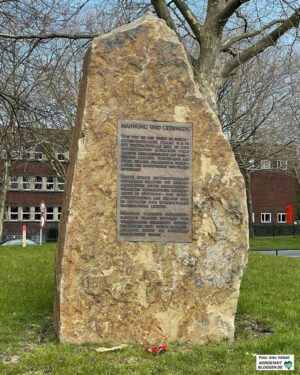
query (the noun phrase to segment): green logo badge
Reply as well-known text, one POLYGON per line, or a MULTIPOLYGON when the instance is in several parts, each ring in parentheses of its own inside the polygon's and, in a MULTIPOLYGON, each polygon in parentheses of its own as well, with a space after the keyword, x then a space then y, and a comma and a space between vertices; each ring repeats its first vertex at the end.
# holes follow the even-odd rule
POLYGON ((284 365, 289 371, 291 369, 293 365, 292 361, 286 361, 285 360, 284 365))

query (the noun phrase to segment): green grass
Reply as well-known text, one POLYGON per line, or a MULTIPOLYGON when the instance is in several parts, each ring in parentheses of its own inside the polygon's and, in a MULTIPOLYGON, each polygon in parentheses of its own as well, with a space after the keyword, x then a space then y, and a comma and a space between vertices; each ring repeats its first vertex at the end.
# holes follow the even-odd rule
POLYGON ((300 326, 299 322, 300 312, 300 259, 294 259, 251 254, 242 285, 238 309, 239 319, 237 338, 234 343, 224 342, 202 346, 191 347, 177 344, 170 345, 166 355, 154 356, 145 352, 141 346, 133 345, 119 352, 99 354, 95 351, 96 345, 58 345, 52 327, 52 319, 54 288, 54 245, 40 246, 23 249, 18 247, 1 247, 0 255, 0 375, 31 375, 54 374, 65 375, 114 374, 169 375, 173 374, 192 375, 213 375, 217 374, 232 375, 247 375, 256 374, 254 353, 263 354, 295 354, 296 358, 295 374, 300 374, 300 326))
POLYGON ((263 237, 251 238, 250 241, 250 250, 263 250, 268 249, 266 250, 273 249, 273 250, 280 249, 300 249, 300 236, 292 237, 284 236, 282 237, 277 237, 273 238, 269 237, 263 237))

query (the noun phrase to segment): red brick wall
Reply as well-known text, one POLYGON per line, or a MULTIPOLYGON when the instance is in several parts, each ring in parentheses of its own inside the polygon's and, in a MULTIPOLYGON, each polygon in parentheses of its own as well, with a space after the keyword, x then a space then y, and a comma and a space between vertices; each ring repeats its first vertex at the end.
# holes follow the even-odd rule
POLYGON ((297 207, 298 203, 297 194, 297 178, 292 174, 288 172, 269 170, 264 171, 260 170, 251 173, 251 191, 253 211, 255 214, 255 223, 261 223, 261 213, 272 213, 272 222, 277 223, 277 213, 285 213, 287 204, 292 204, 294 209, 293 212, 293 220, 297 220, 297 207))
MULTIPOLYGON (((53 169, 46 161, 40 162, 42 161, 36 161, 32 160, 26 161, 20 160, 16 160, 12 162, 12 165, 10 169, 10 175, 29 176, 44 176, 46 177, 51 176, 55 176, 56 175, 53 169)), ((0 160, 0 169, 3 168, 3 160, 0 160)), ((67 169, 67 163, 62 164, 64 165, 65 169, 67 169)))
POLYGON ((63 192, 47 192, 43 191, 39 192, 35 191, 8 191, 6 198, 6 205, 11 206, 39 206, 41 201, 44 199, 46 206, 62 206, 63 198, 63 192))
MULTIPOLYGON (((51 176, 55 176, 55 172, 53 170, 50 165, 45 162, 33 161, 23 161, 17 160, 19 161, 13 161, 12 164, 11 168, 10 175, 16 175, 37 176, 44 176, 46 177, 51 176)), ((67 168, 67 164, 65 164, 66 169, 67 168)))

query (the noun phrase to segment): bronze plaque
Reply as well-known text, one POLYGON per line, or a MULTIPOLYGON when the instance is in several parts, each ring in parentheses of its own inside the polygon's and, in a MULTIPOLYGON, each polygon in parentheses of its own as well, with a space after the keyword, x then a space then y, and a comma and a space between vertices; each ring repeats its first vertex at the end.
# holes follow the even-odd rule
POLYGON ((118 154, 117 179, 118 190, 117 199, 117 237, 119 241, 191 242, 192 238, 192 124, 188 123, 118 120, 118 143, 117 150, 118 154))

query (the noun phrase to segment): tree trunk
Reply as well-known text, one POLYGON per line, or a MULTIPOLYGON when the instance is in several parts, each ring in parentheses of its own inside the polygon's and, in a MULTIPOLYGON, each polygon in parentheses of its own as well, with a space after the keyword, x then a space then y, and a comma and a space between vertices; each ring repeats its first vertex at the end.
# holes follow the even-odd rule
POLYGON ((0 238, 2 241, 3 237, 3 229, 5 210, 5 204, 8 187, 9 181, 9 177, 10 165, 11 165, 10 161, 6 160, 5 159, 3 166, 2 184, 2 188, 0 194, 0 238))
POLYGON ((201 46, 201 53, 198 61, 194 64, 195 78, 198 84, 200 90, 203 95, 207 100, 214 111, 218 114, 217 103, 217 98, 218 92, 224 83, 223 80, 221 70, 220 53, 221 35, 216 31, 211 30, 204 33, 205 37, 203 35, 201 46))
POLYGON ((249 228, 249 236, 252 237, 253 237, 253 228, 252 211, 252 207, 251 188, 251 174, 249 170, 245 170, 245 175, 244 173, 246 191, 247 203, 248 214, 249 228))

